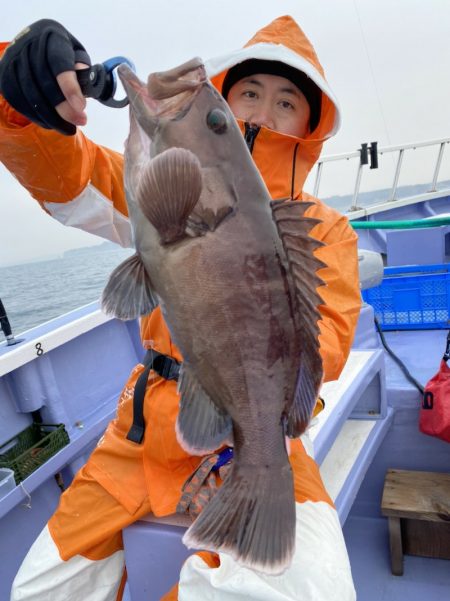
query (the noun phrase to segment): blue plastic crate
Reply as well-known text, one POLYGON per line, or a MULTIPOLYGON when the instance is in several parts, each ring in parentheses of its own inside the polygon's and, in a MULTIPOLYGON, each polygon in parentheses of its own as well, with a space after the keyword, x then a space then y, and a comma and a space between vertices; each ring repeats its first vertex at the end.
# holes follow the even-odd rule
POLYGON ((384 271, 384 278, 380 286, 364 290, 362 294, 364 301, 373 306, 375 314, 383 330, 425 329, 450 328, 450 263, 424 266, 420 265, 396 267, 387 267, 384 271))

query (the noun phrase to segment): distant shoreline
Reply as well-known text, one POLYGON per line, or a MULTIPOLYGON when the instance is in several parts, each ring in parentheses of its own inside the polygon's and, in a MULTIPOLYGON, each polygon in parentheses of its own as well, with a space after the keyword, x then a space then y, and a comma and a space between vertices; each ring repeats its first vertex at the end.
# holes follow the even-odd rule
POLYGON ((5 268, 15 267, 23 265, 27 265, 65 259, 95 253, 102 253, 120 250, 126 250, 121 246, 112 242, 107 241, 97 244, 68 250, 62 253, 55 255, 45 255, 31 259, 18 262, 0 264, 0 269, 5 268))
MULTIPOLYGON (((26 263, 0 268, 0 297, 7 312, 13 333, 19 334, 77 308, 98 300, 113 270, 133 253, 134 249, 124 249, 112 243, 106 243, 64 253, 60 258, 26 263)), ((3 336, 0 330, 0 342, 3 336)))

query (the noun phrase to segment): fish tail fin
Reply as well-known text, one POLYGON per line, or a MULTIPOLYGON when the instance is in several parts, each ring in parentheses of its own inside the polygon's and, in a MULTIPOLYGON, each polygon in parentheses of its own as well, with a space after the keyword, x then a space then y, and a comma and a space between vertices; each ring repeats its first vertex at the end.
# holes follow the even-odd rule
POLYGON ((230 554, 241 565, 269 574, 279 574, 289 566, 293 555, 295 543, 295 502, 292 473, 289 463, 283 466, 240 466, 235 463, 222 486, 184 535, 183 542, 189 548, 203 549, 230 554))

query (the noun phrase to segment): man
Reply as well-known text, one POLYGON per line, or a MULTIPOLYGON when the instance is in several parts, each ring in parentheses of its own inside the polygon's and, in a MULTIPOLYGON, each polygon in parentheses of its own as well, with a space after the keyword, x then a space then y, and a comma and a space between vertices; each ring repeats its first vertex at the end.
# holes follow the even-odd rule
MULTIPOLYGON (((313 203, 307 214, 322 221, 312 231, 312 235, 326 244, 315 253, 327 266, 318 273, 328 286, 321 288, 320 349, 326 381, 338 378, 348 355, 360 307, 357 267, 356 237, 343 216, 302 192, 304 181, 321 152, 323 141, 336 132, 340 114, 313 48, 291 17, 280 17, 256 34, 245 48, 208 62, 207 69, 216 88, 221 91, 238 119, 249 148, 273 198, 311 199, 313 203)), ((121 530, 150 511, 159 516, 175 513, 184 482, 199 465, 201 458, 189 456, 177 443, 174 427, 179 404, 175 383, 150 372, 143 407, 147 427, 142 445, 126 439, 132 424, 133 389, 144 367, 138 364, 121 394, 116 419, 110 424, 96 450, 63 495, 58 510, 31 549, 14 583, 12 600, 77 599, 98 601, 120 599, 123 562, 121 530)), ((0 88, 6 98, 0 97, 0 159, 47 211, 57 219, 128 246, 131 242, 122 179, 123 160, 120 155, 94 144, 74 127, 86 123, 85 104, 73 71, 75 64, 89 64, 89 58, 80 43, 59 24, 43 20, 21 33, 0 62, 0 88), (45 59, 34 64, 33 43, 45 48, 45 59), (15 77, 22 71, 30 74, 17 83, 15 77)), ((317 466, 307 452, 307 441, 294 440, 291 445, 290 459, 294 474, 297 517, 297 544, 292 566, 281 578, 265 576, 239 566, 227 556, 204 553, 190 558, 182 569, 179 588, 168 594, 165 599, 247 599, 354 600, 354 592, 345 546, 335 509, 322 484, 317 466)), ((181 358, 158 309, 140 323, 143 345, 181 362, 181 358)))

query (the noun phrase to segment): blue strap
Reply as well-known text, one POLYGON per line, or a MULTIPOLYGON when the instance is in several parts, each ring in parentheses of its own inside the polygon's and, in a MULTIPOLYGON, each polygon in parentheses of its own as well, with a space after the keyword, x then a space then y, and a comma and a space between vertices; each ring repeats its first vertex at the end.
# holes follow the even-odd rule
POLYGON ((227 447, 224 449, 219 453, 218 454, 218 458, 213 468, 212 467, 212 471, 216 471, 218 470, 224 465, 230 462, 233 458, 233 448, 231 447, 227 447))

